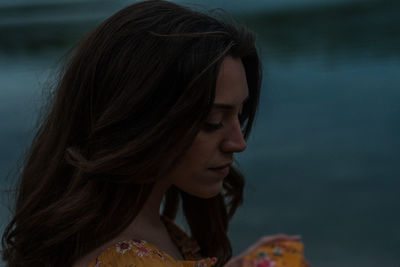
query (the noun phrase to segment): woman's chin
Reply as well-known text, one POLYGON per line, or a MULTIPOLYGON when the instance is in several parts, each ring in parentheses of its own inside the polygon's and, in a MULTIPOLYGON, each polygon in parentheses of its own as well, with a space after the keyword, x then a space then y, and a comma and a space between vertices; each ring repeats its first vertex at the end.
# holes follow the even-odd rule
POLYGON ((192 190, 188 192, 187 193, 193 196, 195 196, 199 198, 206 199, 212 198, 218 195, 222 190, 222 182, 214 186, 207 188, 197 188, 197 190, 192 190))

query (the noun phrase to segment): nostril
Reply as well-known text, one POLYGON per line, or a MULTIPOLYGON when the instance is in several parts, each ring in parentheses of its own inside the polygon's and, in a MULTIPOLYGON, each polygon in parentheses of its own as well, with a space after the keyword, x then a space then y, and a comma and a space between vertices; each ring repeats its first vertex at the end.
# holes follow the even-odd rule
POLYGON ((247 146, 246 142, 243 142, 242 146, 239 152, 243 152, 247 147, 247 146))

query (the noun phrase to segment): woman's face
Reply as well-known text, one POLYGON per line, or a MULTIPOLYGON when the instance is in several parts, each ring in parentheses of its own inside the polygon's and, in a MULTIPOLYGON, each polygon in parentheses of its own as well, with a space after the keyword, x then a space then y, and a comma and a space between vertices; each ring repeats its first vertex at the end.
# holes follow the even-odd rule
POLYGON ((187 193, 202 198, 209 198, 218 194, 222 189, 223 179, 228 175, 235 153, 244 151, 246 147, 246 143, 243 137, 238 116, 241 112, 243 103, 248 96, 248 87, 244 67, 240 59, 227 56, 223 61, 217 79, 214 105, 204 127, 197 135, 194 141, 179 164, 167 177, 171 183, 187 193))

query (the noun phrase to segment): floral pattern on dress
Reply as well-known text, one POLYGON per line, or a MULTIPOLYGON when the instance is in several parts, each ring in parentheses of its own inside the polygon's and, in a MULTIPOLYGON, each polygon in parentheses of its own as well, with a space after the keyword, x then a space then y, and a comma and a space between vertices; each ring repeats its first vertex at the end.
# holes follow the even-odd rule
POLYGON ((143 246, 138 246, 133 249, 133 250, 136 254, 136 255, 140 257, 149 256, 153 254, 151 249, 149 248, 147 248, 143 246))
POLYGON ((268 258, 265 258, 253 261, 253 266, 256 267, 274 267, 276 266, 276 262, 272 260, 267 257, 268 258))
MULTIPOLYGON (((113 263, 116 256, 125 264, 120 266, 132 266, 132 257, 139 257, 143 259, 143 266, 165 266, 161 264, 160 259, 169 266, 172 263, 177 263, 181 260, 176 260, 163 251, 158 249, 158 248, 144 240, 131 239, 118 242, 106 250, 93 261, 90 266, 95 267, 99 267, 110 264, 108 257, 110 257, 113 263), (116 255, 114 253, 110 254, 111 249, 115 249, 116 255), (126 262, 122 260, 126 258, 126 262)), ((163 220, 173 241, 178 247, 184 257, 184 261, 187 261, 185 266, 202 267, 208 267, 215 266, 218 258, 203 258, 200 253, 200 248, 195 240, 191 238, 178 226, 171 220, 167 218, 163 218, 163 220)), ((274 267, 272 265, 267 267, 274 267)))
POLYGON ((268 254, 268 253, 262 251, 262 252, 257 253, 251 260, 245 259, 243 266, 248 267, 275 267, 277 263, 276 262, 276 261, 270 258, 268 254))
POLYGON ((166 259, 164 255, 162 255, 164 254, 160 252, 162 251, 156 250, 151 251, 153 252, 153 254, 157 255, 164 261, 166 261, 166 259))
POLYGON ((305 267, 308 265, 304 259, 303 252, 303 246, 302 242, 289 240, 287 241, 281 241, 270 244, 265 245, 258 248, 245 257, 242 266, 245 267, 266 267, 289 266, 298 266, 305 267))
POLYGON ((120 254, 124 254, 132 248, 133 244, 133 242, 132 242, 128 240, 129 241, 122 241, 115 244, 116 250, 116 252, 120 254))
POLYGON ((214 266, 216 264, 217 260, 217 258, 215 257, 211 258, 208 258, 196 261, 194 267, 205 267, 214 266))
POLYGON ((143 247, 145 246, 147 242, 144 240, 140 240, 135 239, 131 240, 136 247, 143 247))
POLYGON ((218 260, 217 257, 213 257, 210 259, 210 263, 213 265, 215 265, 216 264, 218 260))
POLYGON ((208 265, 207 261, 204 259, 202 260, 196 261, 195 263, 195 267, 207 267, 208 265))

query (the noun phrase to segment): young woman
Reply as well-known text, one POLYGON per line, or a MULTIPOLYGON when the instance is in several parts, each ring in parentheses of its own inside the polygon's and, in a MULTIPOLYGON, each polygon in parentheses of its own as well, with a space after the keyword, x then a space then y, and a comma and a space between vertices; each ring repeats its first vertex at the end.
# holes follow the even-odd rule
POLYGON ((3 258, 10 267, 21 266, 240 266, 245 255, 261 245, 276 241, 298 238, 282 235, 265 237, 242 254, 234 258, 227 234, 228 224, 242 200, 244 178, 233 166, 234 153, 243 152, 256 112, 261 81, 261 68, 253 34, 245 29, 169 2, 153 0, 134 4, 123 9, 101 24, 75 47, 61 77, 39 129, 25 160, 16 196, 15 215, 3 234, 3 258), (190 238, 173 222, 180 204, 190 230, 190 238))

